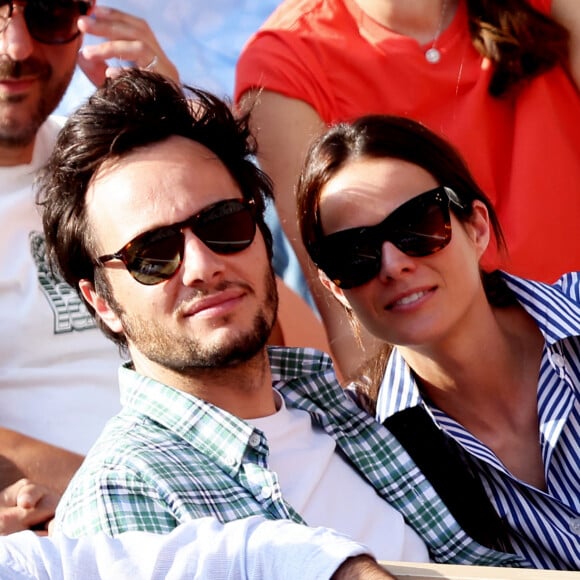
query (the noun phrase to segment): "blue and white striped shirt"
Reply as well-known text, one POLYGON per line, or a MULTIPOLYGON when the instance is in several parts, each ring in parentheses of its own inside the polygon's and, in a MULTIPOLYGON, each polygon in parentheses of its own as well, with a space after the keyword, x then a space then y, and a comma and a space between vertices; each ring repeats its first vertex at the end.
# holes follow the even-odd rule
POLYGON ((463 446, 474 459, 489 497, 498 512, 509 526, 510 538, 514 551, 528 559, 533 567, 580 570, 580 272, 565 275, 553 286, 504 274, 504 279, 520 303, 535 320, 545 339, 537 392, 541 452, 545 468, 546 491, 539 490, 514 477, 491 450, 452 418, 423 399, 412 372, 398 351, 394 349, 389 361, 378 398, 377 417, 381 422, 398 411, 423 404, 432 415, 436 423, 463 446))

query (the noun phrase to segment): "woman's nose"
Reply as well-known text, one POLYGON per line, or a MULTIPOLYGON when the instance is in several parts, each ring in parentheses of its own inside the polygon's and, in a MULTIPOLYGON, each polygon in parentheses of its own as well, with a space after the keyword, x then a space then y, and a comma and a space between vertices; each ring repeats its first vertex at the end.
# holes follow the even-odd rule
POLYGON ((409 256, 396 247, 392 242, 383 242, 381 249, 381 265, 379 273, 379 278, 383 280, 392 279, 397 277, 407 272, 413 271, 416 266, 415 258, 409 256))

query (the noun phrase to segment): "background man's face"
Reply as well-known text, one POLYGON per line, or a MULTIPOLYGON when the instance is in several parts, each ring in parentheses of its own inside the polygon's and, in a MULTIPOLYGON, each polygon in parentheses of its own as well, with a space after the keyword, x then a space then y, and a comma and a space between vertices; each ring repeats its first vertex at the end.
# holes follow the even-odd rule
POLYGON ((52 45, 38 42, 30 36, 20 8, 15 7, 15 11, 7 27, 0 35, 0 147, 23 147, 32 143, 39 127, 57 106, 65 92, 69 84, 75 69, 77 56, 82 41, 81 36, 66 44, 52 45))

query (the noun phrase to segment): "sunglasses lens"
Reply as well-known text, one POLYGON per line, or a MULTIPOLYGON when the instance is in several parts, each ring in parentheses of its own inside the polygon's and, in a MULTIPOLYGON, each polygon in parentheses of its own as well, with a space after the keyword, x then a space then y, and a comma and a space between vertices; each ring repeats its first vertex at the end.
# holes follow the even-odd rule
POLYGON ((366 283, 378 274, 380 267, 381 247, 370 239, 366 238, 359 228, 352 230, 348 230, 334 234, 325 238, 320 248, 320 267, 331 280, 339 287, 347 289, 366 283))
POLYGON ((436 188, 412 199, 398 208, 378 225, 341 231, 323 238, 315 254, 315 262, 337 286, 347 289, 362 285, 368 282, 378 274, 381 267, 382 245, 389 241, 405 254, 414 257, 423 257, 437 252, 445 247, 451 239, 451 229, 448 197, 442 188, 436 188))
POLYGON ((135 280, 145 285, 154 285, 172 277, 181 265, 184 243, 184 238, 182 232, 168 228, 153 231, 135 239, 125 251, 127 259, 126 267, 135 280))
POLYGON ((192 227, 195 234, 208 248, 219 254, 230 254, 242 251, 251 245, 256 233, 256 223, 254 215, 250 207, 237 200, 227 200, 213 205, 197 217, 192 227))
POLYGON ((89 2, 70 0, 29 0, 24 6, 24 15, 29 33, 35 40, 48 44, 58 44, 70 42, 80 34, 77 24, 79 16, 87 14, 91 5, 89 2))
POLYGON ((125 265, 135 280, 145 285, 154 285, 172 277, 182 264, 185 240, 182 231, 182 227, 190 227, 195 235, 211 250, 220 254, 230 254, 242 251, 250 245, 255 237, 256 225, 254 214, 250 206, 238 200, 227 200, 215 204, 183 223, 156 229, 138 236, 121 251, 125 265))
POLYGON ((418 196, 391 214, 391 227, 395 229, 388 233, 388 239, 400 250, 411 257, 423 257, 437 252, 445 247, 451 239, 451 229, 449 211, 447 198, 442 198, 430 196, 418 196))

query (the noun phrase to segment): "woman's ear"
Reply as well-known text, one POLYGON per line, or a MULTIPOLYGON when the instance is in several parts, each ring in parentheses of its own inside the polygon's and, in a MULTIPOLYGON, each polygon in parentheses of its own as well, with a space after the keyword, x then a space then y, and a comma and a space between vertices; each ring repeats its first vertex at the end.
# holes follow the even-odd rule
POLYGON ((469 221, 465 222, 465 227, 475 246, 478 259, 480 259, 485 252, 490 242, 491 234, 491 224, 488 209, 482 201, 478 200, 474 200, 472 205, 473 209, 472 215, 470 216, 469 221))
POLYGON ((123 333, 123 327, 120 319, 114 310, 112 310, 105 298, 104 298, 96 291, 92 282, 87 279, 83 279, 79 281, 79 288, 81 293, 84 298, 93 308, 97 316, 115 333, 123 333))
POLYGON ((342 289, 333 282, 328 277, 322 270, 318 269, 318 276, 322 284, 335 298, 343 307, 350 311, 351 309, 350 305, 347 300, 342 289))

